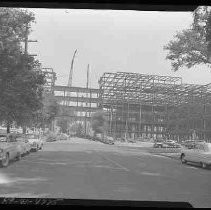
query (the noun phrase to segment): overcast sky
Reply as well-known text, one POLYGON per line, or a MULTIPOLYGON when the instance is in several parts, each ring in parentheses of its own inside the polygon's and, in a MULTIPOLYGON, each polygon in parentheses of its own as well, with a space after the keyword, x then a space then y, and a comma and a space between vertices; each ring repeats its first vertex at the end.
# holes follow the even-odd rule
POLYGON ((139 11, 95 10, 81 10, 47 9, 29 9, 35 13, 36 23, 32 27, 33 31, 29 39, 38 39, 38 43, 29 43, 29 53, 38 54, 38 58, 41 62, 43 67, 52 67, 57 75, 56 85, 67 85, 71 61, 75 49, 79 50, 75 56, 73 79, 73 86, 86 86, 86 73, 87 65, 90 64, 90 77, 91 87, 98 87, 98 81, 104 72, 115 72, 119 71, 161 75, 178 76, 182 77, 184 83, 192 83, 205 84, 211 82, 211 70, 206 66, 198 66, 190 69, 184 68, 175 73, 171 70, 171 66, 169 61, 165 59, 167 52, 163 50, 163 46, 171 40, 177 31, 188 28, 192 21, 192 13, 188 12, 158 12, 154 11, 150 12, 139 11))

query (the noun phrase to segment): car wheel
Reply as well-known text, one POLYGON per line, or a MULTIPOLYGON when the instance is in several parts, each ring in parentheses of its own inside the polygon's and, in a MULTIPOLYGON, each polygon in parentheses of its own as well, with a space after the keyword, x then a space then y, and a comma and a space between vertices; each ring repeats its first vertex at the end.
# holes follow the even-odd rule
POLYGON ((1 166, 3 167, 7 167, 9 164, 9 154, 7 153, 5 157, 6 158, 1 161, 1 166))
POLYGON ((21 153, 18 153, 17 158, 15 159, 20 160, 21 160, 21 156, 22 158, 21 153))
POLYGON ((184 158, 185 158, 185 155, 183 153, 180 158, 181 160, 182 165, 183 164, 187 162, 184 158))
POLYGON ((204 170, 205 169, 207 168, 207 164, 202 162, 201 161, 201 166, 204 170))

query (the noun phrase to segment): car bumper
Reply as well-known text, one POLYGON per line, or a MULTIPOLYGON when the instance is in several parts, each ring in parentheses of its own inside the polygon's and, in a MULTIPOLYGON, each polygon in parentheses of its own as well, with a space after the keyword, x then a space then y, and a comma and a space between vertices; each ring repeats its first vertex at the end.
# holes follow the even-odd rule
POLYGON ((31 147, 29 148, 33 149, 37 149, 37 145, 31 145, 31 147))

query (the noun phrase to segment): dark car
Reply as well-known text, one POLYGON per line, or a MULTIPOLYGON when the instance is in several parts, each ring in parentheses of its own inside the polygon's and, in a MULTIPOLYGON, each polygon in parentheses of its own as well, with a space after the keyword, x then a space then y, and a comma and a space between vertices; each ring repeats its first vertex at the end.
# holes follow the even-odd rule
POLYGON ((181 148, 181 145, 176 142, 177 141, 171 140, 166 140, 165 143, 166 144, 171 148, 181 148))
POLYGON ((187 141, 182 142, 182 146, 183 146, 189 149, 194 149, 196 144, 196 141, 194 140, 185 140, 187 141))
POLYGON ((153 146, 155 148, 167 148, 170 146, 164 142, 155 142, 153 146))

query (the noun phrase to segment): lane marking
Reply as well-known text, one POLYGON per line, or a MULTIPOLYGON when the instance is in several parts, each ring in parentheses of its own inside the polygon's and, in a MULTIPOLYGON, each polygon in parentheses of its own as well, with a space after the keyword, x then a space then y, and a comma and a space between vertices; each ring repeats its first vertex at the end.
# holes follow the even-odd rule
POLYGON ((125 169, 117 167, 113 168, 115 167, 111 167, 106 165, 102 166, 104 165, 77 165, 74 167, 80 167, 85 168, 83 167, 96 168, 101 168, 115 170, 124 170, 125 172, 125 169))
POLYGON ((109 158, 102 155, 98 155, 109 161, 118 166, 118 167, 123 169, 124 170, 129 172, 130 170, 117 162, 109 158))
POLYGON ((160 173, 156 173, 148 172, 141 172, 142 175, 157 176, 160 176, 160 173))
POLYGON ((189 168, 198 170, 199 168, 192 166, 186 166, 186 168, 189 168))
POLYGON ((25 161, 23 162, 34 163, 41 164, 56 165, 68 165, 79 164, 83 163, 81 164, 88 163, 92 163, 89 161, 69 161, 68 163, 66 162, 54 162, 40 161, 34 161, 24 160, 21 162, 25 161))
POLYGON ((5 184, 10 183, 10 181, 9 177, 8 177, 4 174, 0 174, 0 184, 5 184))
POLYGON ((160 155, 152 154, 153 157, 158 157, 166 159, 169 159, 169 157, 164 156, 160 155))

